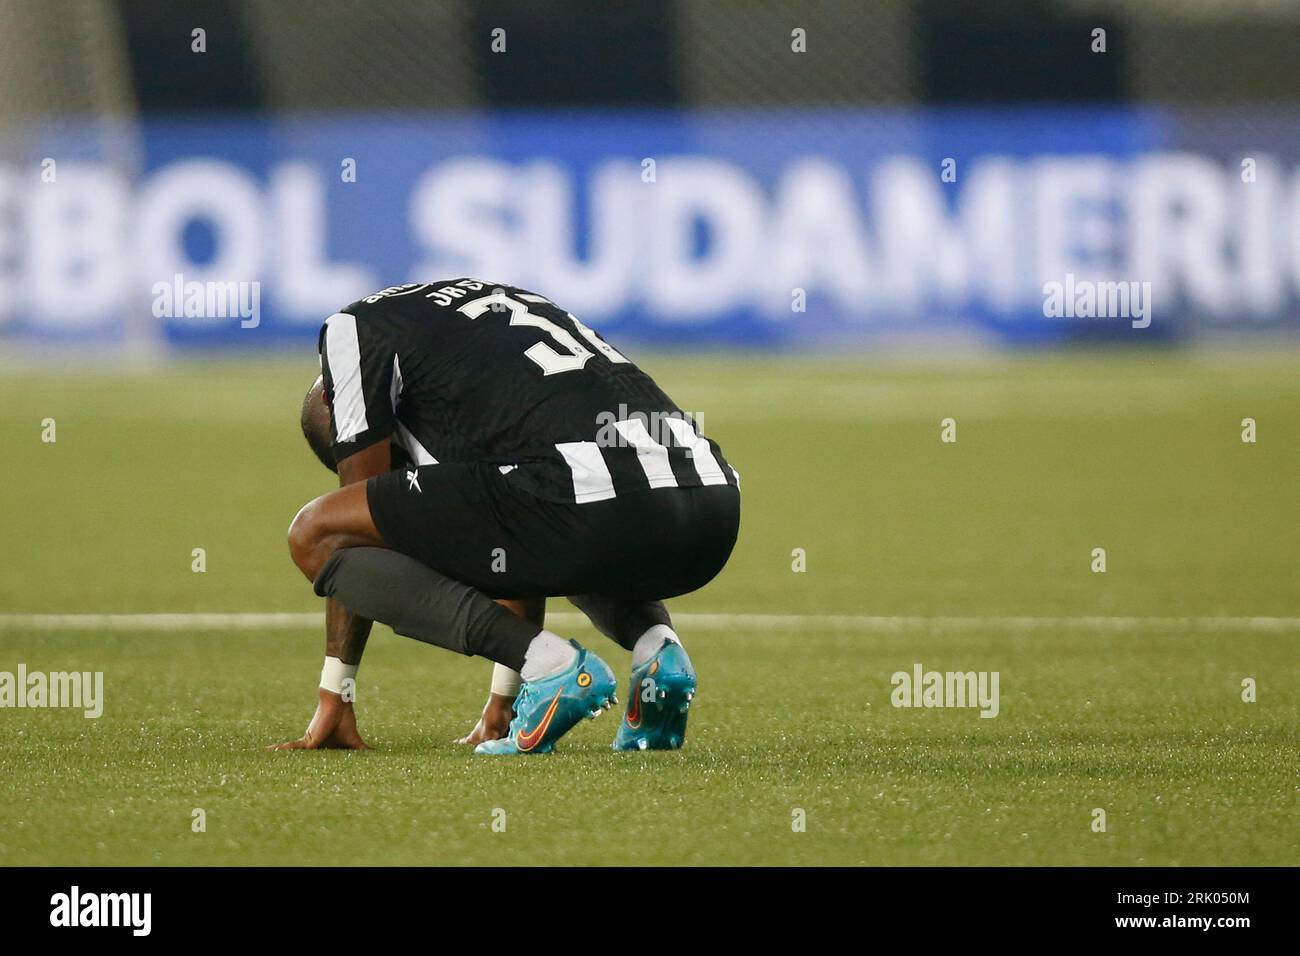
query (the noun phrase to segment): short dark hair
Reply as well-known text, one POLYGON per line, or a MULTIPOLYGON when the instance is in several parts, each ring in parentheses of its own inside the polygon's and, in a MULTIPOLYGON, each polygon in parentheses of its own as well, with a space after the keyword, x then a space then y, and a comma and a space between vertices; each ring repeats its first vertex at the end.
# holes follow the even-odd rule
POLYGON ((303 434, 312 451, 323 465, 333 472, 337 472, 337 465, 333 454, 331 418, 329 407, 325 400, 322 378, 318 376, 305 395, 301 412, 301 425, 303 434))

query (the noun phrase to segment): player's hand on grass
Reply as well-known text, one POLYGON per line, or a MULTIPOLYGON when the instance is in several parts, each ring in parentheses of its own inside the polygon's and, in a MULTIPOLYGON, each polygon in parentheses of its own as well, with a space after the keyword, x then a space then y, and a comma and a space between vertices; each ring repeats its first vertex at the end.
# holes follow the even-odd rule
POLYGON ((299 739, 281 743, 268 748, 272 750, 316 749, 349 749, 366 750, 371 749, 360 736, 357 726, 353 702, 343 700, 342 695, 320 688, 318 707, 304 735, 299 739))
POLYGON ((481 742, 507 737, 510 722, 513 718, 513 704, 515 698, 491 693, 479 720, 471 732, 467 735, 458 739, 457 743, 474 746, 481 742))

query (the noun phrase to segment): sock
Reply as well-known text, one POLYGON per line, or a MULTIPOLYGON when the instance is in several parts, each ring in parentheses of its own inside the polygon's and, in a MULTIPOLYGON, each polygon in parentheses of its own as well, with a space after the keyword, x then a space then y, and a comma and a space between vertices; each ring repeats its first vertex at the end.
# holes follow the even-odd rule
POLYGON ((529 682, 553 676, 573 665, 577 655, 577 651, 570 642, 547 630, 542 630, 531 642, 528 646, 520 673, 524 681, 529 682))
POLYGON ((388 624, 396 633, 467 655, 482 656, 515 670, 522 670, 526 651, 541 629, 499 605, 481 591, 454 580, 404 554, 382 548, 360 547, 337 550, 326 562, 314 584, 316 595, 335 598, 356 615, 388 624))
POLYGON ((680 645, 681 641, 676 633, 668 626, 660 624, 653 626, 644 632, 632 648, 632 667, 637 668, 649 661, 661 648, 666 640, 680 645))

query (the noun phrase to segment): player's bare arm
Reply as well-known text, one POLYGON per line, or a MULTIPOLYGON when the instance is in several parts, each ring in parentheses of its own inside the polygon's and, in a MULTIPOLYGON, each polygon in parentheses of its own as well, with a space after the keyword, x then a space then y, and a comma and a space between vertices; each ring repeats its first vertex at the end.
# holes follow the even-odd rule
MULTIPOLYGON (((328 599, 326 606, 326 662, 322 672, 317 708, 302 738, 276 745, 273 749, 369 749, 357 728, 353 696, 344 682, 355 677, 372 625, 371 621, 353 614, 336 600, 328 599)), ((294 520, 290 536, 290 548, 299 567, 321 558, 313 552, 325 547, 331 551, 342 542, 353 541, 381 545, 377 530, 369 537, 352 501, 348 522, 343 523, 340 537, 331 536, 324 525, 309 514, 320 498, 305 507, 294 520)), ((354 496, 360 490, 364 506, 365 480, 390 469, 391 451, 388 442, 380 442, 338 462, 339 483, 354 496)))

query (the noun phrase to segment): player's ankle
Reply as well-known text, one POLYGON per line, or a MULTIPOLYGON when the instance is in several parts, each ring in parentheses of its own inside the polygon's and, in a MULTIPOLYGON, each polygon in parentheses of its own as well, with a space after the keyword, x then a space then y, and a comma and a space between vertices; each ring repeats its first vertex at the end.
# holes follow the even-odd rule
POLYGON ((572 666, 577 656, 577 651, 570 642, 547 630, 542 630, 530 643, 525 653, 525 661, 519 673, 525 682, 532 682, 553 676, 572 666))
POLYGON ((666 625, 659 624, 651 627, 636 641, 632 650, 632 668, 640 667, 649 661, 662 647, 665 641, 681 644, 679 637, 672 628, 666 625))

